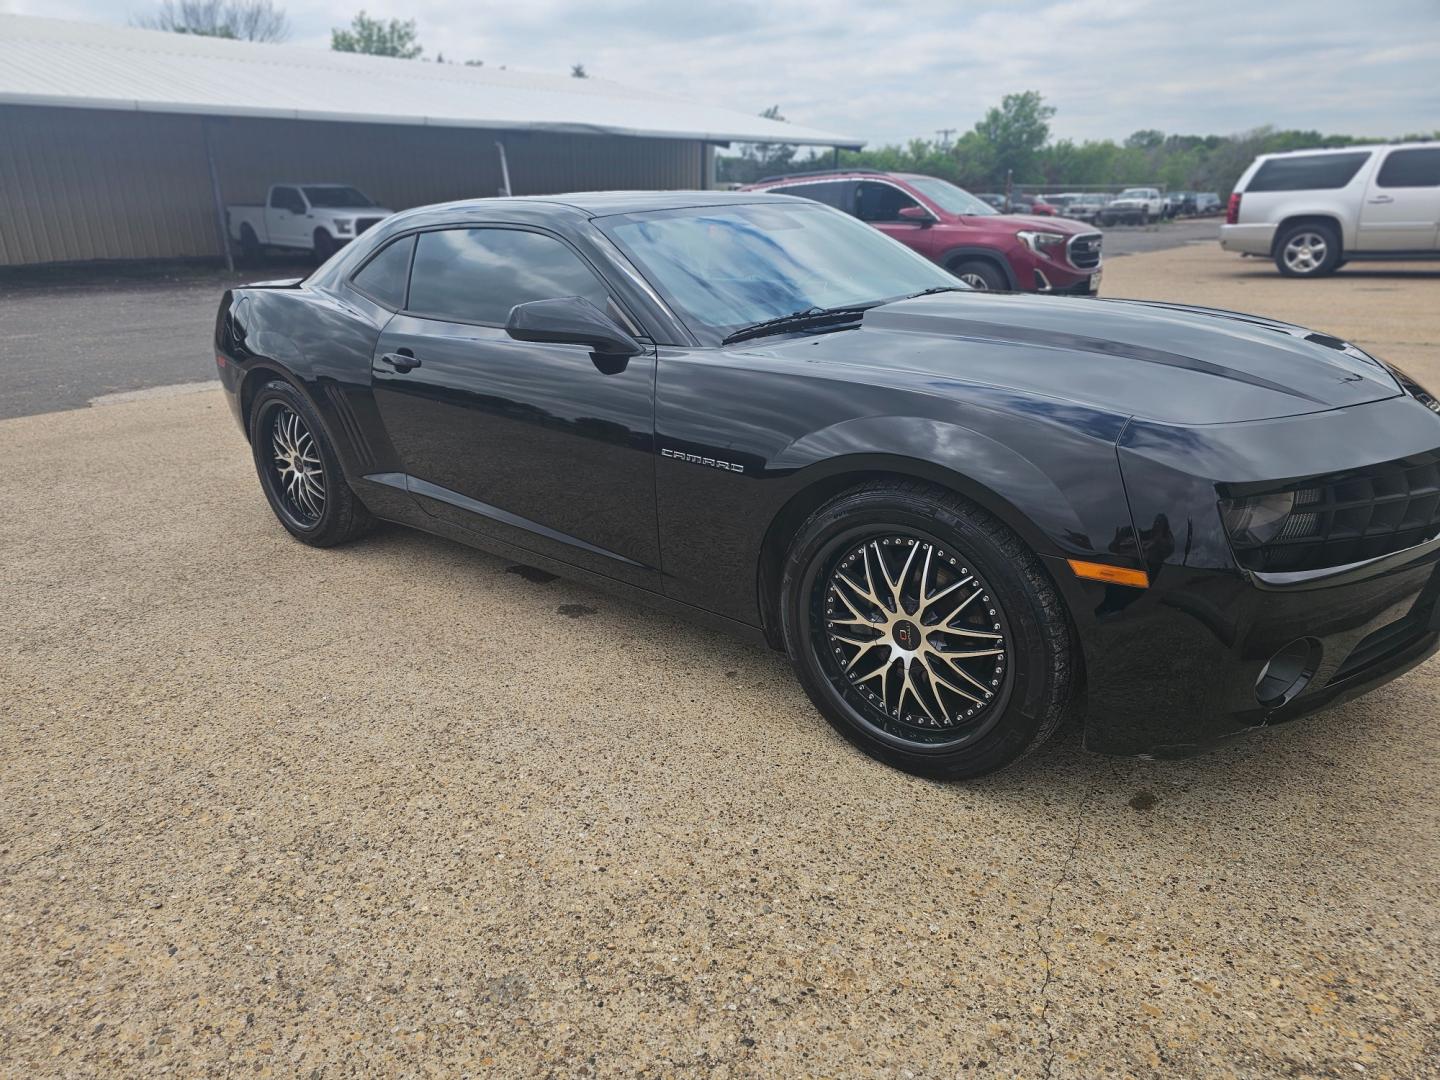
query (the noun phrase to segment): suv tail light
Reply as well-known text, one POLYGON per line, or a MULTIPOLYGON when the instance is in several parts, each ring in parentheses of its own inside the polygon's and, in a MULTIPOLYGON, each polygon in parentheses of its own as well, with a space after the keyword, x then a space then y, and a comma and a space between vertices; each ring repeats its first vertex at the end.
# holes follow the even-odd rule
POLYGON ((1238 223, 1239 212, 1241 203, 1241 192, 1235 192, 1230 195, 1227 208, 1226 223, 1232 225, 1238 223))

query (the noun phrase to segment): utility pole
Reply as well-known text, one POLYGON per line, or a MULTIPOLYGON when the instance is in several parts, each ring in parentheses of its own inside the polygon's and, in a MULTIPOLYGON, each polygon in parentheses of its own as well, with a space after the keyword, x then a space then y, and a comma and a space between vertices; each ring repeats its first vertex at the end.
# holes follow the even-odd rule
POLYGON ((952 128, 936 129, 936 133, 940 138, 940 146, 942 150, 948 148, 950 142, 950 138, 958 129, 952 128))

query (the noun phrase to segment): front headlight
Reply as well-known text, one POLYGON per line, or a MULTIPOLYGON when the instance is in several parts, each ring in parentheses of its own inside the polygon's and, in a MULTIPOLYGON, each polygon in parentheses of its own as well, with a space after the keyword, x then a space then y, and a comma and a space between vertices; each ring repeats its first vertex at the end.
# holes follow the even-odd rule
POLYGON ((1052 255, 1059 249, 1063 249, 1067 239, 1063 234, 1040 231, 1021 231, 1017 233, 1018 238, 1037 254, 1052 255))
POLYGON ((1435 412, 1440 413, 1440 400, 1423 387, 1414 379, 1400 368, 1390 363, 1387 367, 1400 383, 1403 389, 1423 405, 1435 412))
POLYGON ((333 222, 337 233, 350 233, 353 228, 353 220, 349 219, 338 219, 333 222))
POLYGON ((1296 493, 1292 491, 1253 497, 1221 500, 1220 507, 1225 526, 1233 541, 1244 546, 1264 546, 1280 535, 1296 504, 1296 493))

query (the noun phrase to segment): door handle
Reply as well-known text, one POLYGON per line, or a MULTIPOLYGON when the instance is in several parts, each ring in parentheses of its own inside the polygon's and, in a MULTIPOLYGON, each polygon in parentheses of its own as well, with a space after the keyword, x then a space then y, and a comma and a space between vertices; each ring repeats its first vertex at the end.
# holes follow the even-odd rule
POLYGON ((422 366, 422 362, 406 349, 382 355, 381 360, 391 366, 399 373, 406 373, 417 367, 422 366))
POLYGON ((1390 196, 1382 195, 1368 200, 1373 204, 1382 204, 1391 203, 1395 200, 1390 196))

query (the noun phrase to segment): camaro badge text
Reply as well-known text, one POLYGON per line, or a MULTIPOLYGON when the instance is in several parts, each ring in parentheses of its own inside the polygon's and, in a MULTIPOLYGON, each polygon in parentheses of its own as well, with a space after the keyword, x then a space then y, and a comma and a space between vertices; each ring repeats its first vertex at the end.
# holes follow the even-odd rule
POLYGON ((713 458, 666 448, 662 448, 660 452, 663 457, 703 465, 734 472, 742 473, 746 470, 743 465, 713 458))

